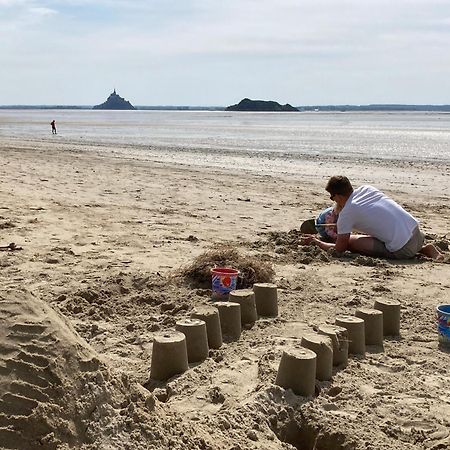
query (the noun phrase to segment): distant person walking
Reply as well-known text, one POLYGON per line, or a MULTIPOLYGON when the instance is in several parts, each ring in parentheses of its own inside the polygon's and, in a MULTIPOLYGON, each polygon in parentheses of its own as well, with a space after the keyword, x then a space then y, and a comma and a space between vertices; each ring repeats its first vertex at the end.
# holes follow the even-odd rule
POLYGON ((51 124, 50 122, 52 129, 52 134, 57 134, 56 125, 56 124, 55 120, 52 120, 51 124))

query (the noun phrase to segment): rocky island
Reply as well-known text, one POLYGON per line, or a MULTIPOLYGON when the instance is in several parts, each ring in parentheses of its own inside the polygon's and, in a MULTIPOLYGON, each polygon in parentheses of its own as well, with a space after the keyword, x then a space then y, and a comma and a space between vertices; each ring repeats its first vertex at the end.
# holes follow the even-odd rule
POLYGON ((135 110, 136 108, 128 101, 123 98, 117 94, 115 88, 112 94, 111 93, 107 100, 104 103, 94 106, 93 109, 112 110, 135 110))
POLYGON ((228 106, 226 109, 228 111, 243 111, 266 112, 298 112, 298 109, 294 107, 289 104, 282 105, 274 101, 253 100, 246 98, 235 105, 228 106))

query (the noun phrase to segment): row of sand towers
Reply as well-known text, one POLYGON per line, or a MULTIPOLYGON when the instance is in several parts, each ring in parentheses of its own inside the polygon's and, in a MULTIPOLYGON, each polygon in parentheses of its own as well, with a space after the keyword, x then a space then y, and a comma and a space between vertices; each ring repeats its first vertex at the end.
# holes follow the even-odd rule
POLYGON ((357 309, 354 316, 344 315, 336 317, 334 325, 325 324, 318 327, 317 332, 305 334, 301 339, 300 347, 289 348, 283 352, 276 378, 276 384, 286 388, 292 389, 294 393, 307 397, 313 395, 315 391, 315 380, 324 381, 331 380, 332 376, 333 366, 346 367, 349 355, 365 356, 366 346, 373 346, 382 347, 384 336, 400 336, 400 302, 393 300, 375 300, 373 308, 363 308, 357 309))
MULTIPOLYGON (((195 308, 191 314, 191 318, 176 321, 176 330, 163 332, 154 337, 150 378, 159 381, 164 381, 187 370, 190 363, 197 363, 207 359, 210 349, 217 349, 221 347, 224 339, 228 342, 239 340, 243 326, 254 323, 260 317, 276 317, 278 313, 278 290, 276 284, 266 283, 255 283, 252 289, 231 290, 226 301, 218 301, 206 306, 195 308)), ((361 308, 356 311, 354 316, 346 315, 336 317, 334 325, 325 324, 318 327, 317 332, 305 334, 301 339, 299 347, 292 347, 283 351, 276 378, 276 384, 293 390, 296 395, 313 396, 315 389, 315 380, 326 381, 331 380, 333 366, 346 367, 349 355, 365 355, 366 346, 383 346, 384 336, 398 336, 400 332, 400 303, 394 300, 380 300, 375 301, 373 308, 361 308)))
POLYGON ((154 336, 150 378, 159 381, 164 381, 177 374, 183 373, 189 368, 188 364, 201 362, 208 357, 209 349, 217 349, 221 347, 224 340, 228 342, 237 341, 241 335, 242 327, 255 322, 260 317, 278 317, 278 290, 276 285, 271 283, 255 283, 252 289, 241 289, 232 291, 221 301, 216 301, 208 305, 195 308, 192 312, 189 319, 184 319, 176 322, 176 331, 168 331, 154 336))

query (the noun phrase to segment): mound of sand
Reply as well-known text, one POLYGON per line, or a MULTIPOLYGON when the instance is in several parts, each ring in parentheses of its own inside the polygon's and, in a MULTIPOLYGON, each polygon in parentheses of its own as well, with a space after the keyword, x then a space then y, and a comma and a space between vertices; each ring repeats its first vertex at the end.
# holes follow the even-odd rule
POLYGON ((180 269, 177 274, 186 280, 191 286, 198 287, 210 287, 211 283, 211 269, 215 267, 230 267, 239 270, 237 288, 245 288, 252 287, 254 283, 263 282, 272 282, 274 278, 275 273, 270 263, 256 256, 243 255, 235 248, 231 246, 220 245, 199 255, 191 264, 184 268, 180 269))
POLYGON ((89 344, 79 336, 67 320, 42 301, 25 291, 9 291, 0 294, 0 334, 1 338, 0 355, 0 442, 2 447, 11 449, 58 448, 72 447, 80 448, 85 444, 99 443, 120 449, 121 433, 126 432, 134 422, 153 423, 148 413, 154 409, 154 402, 150 393, 124 375, 113 373, 89 344), (132 405, 129 415, 127 408, 132 405))

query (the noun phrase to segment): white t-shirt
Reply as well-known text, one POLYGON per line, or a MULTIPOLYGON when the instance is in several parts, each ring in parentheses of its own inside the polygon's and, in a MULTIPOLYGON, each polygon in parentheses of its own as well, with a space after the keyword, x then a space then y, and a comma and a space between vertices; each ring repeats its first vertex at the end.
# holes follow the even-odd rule
POLYGON ((394 201, 377 189, 368 185, 363 185, 353 191, 339 214, 337 225, 338 234, 344 234, 351 233, 353 229, 360 231, 378 239, 383 242, 388 250, 392 252, 399 250, 408 242, 418 224, 417 220, 394 201))

